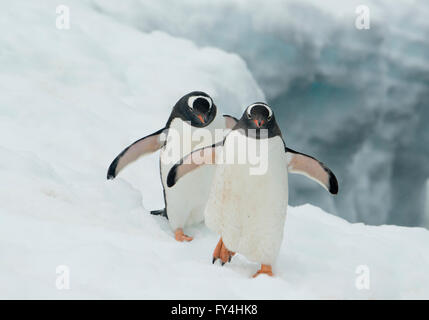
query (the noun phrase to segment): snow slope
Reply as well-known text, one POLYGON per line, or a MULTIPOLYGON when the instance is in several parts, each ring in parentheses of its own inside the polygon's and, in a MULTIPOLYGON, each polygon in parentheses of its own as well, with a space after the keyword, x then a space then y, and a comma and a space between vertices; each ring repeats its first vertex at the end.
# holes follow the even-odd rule
POLYGON ((179 243, 175 241, 166 221, 162 218, 150 216, 140 205, 140 194, 124 181, 104 188, 104 199, 98 199, 97 203, 81 204, 52 196, 48 201, 39 196, 38 207, 44 204, 44 211, 36 209, 20 213, 12 210, 1 214, 1 227, 0 298, 48 298, 73 299, 77 298, 136 299, 332 299, 416 299, 429 298, 429 277, 427 272, 429 265, 429 232, 424 229, 389 226, 376 227, 359 224, 352 224, 309 205, 289 209, 283 246, 277 263, 274 268, 275 278, 263 276, 251 280, 258 267, 241 256, 234 257, 231 264, 222 267, 218 264, 211 265, 211 253, 218 240, 216 236, 203 226, 193 228, 188 232, 196 237, 192 243, 179 243), (57 290, 55 285, 57 265, 67 265, 70 269, 70 290, 57 290), (356 271, 361 264, 369 268, 370 290, 358 290, 355 284, 359 276, 356 271))
POLYGON ((143 159, 123 172, 117 180, 107 182, 105 175, 110 161, 129 143, 162 127, 174 102, 187 91, 206 90, 225 113, 239 114, 244 106, 256 100, 264 100, 264 95, 240 57, 215 48, 199 47, 190 41, 173 37, 163 32, 144 33, 102 14, 84 2, 72 2, 71 29, 67 31, 55 29, 55 1, 34 2, 16 1, 1 6, 0 28, 7 31, 0 34, 0 222, 0 298, 274 298, 429 298, 429 230, 391 226, 373 227, 349 223, 309 205, 290 209, 286 225, 286 235, 273 278, 248 279, 258 267, 238 255, 229 266, 211 265, 211 254, 218 238, 203 226, 194 227, 188 232, 196 237, 192 243, 176 243, 164 218, 151 216, 147 211, 163 205, 156 154, 143 159), (356 268, 366 264, 370 271, 370 290, 356 290, 356 268), (70 290, 56 289, 56 270, 61 264, 70 268, 70 290))

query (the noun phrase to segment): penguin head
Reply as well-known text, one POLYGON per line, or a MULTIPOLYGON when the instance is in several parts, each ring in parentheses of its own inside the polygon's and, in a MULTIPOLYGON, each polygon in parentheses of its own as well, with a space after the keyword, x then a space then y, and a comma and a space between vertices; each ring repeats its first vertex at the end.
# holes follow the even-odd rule
POLYGON ((173 109, 172 115, 170 116, 170 120, 177 117, 181 118, 184 121, 189 121, 193 127, 204 127, 208 125, 215 119, 217 112, 217 108, 212 99, 209 95, 204 92, 198 91, 194 91, 182 97, 176 104, 173 109))
POLYGON ((257 102, 252 104, 247 107, 242 116, 239 122, 238 128, 245 129, 247 135, 253 136, 252 132, 256 132, 256 137, 258 138, 262 136, 260 134, 262 129, 266 129, 268 133, 268 137, 272 137, 277 135, 281 135, 280 129, 277 124, 272 109, 265 103, 261 102, 257 102), (254 130, 248 130, 250 129, 256 129, 254 130))
POLYGON ((247 107, 244 113, 242 118, 246 121, 247 127, 250 129, 267 129, 271 126, 274 119, 273 113, 271 109, 267 104, 258 102, 251 105, 247 107))

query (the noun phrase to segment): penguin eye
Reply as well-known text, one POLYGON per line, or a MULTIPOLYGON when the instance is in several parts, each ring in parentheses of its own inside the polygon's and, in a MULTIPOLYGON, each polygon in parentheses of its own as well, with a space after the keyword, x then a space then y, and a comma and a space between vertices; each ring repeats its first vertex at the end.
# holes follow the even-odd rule
POLYGON ((266 106, 267 109, 269 113, 267 119, 267 121, 270 121, 272 119, 273 113, 270 107, 266 106))
POLYGON ((271 108, 269 106, 265 105, 265 109, 266 107, 268 111, 268 115, 267 120, 270 121, 273 116, 273 110, 271 110, 271 108))
POLYGON ((246 114, 248 119, 251 119, 252 118, 251 111, 254 105, 253 105, 251 106, 247 109, 247 110, 246 114))
POLYGON ((209 97, 203 96, 193 96, 188 99, 188 107, 193 110, 194 108, 194 103, 198 103, 197 104, 201 102, 202 99, 204 102, 207 106, 208 110, 210 110, 212 106, 212 101, 209 97))

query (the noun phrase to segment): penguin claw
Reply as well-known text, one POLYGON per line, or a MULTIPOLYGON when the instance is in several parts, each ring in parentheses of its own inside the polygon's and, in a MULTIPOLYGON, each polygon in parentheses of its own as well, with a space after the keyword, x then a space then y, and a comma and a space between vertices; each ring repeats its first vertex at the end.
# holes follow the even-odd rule
POLYGON ((221 238, 215 248, 214 252, 213 253, 213 258, 212 262, 213 264, 217 261, 216 260, 220 258, 220 253, 222 245, 222 240, 221 238))
POLYGON ((189 241, 188 242, 193 240, 193 237, 188 236, 184 234, 183 229, 179 228, 175 230, 175 239, 180 242, 187 241, 189 241))
POLYGON ((232 256, 234 256, 236 252, 229 251, 226 247, 222 240, 222 238, 221 237, 213 253, 213 258, 212 263, 214 264, 217 259, 221 259, 221 266, 224 266, 226 263, 231 262, 232 256))
POLYGON ((260 275, 263 274, 265 274, 272 277, 273 276, 272 267, 270 265, 266 265, 262 264, 261 267, 261 269, 256 272, 252 277, 255 278, 260 275))

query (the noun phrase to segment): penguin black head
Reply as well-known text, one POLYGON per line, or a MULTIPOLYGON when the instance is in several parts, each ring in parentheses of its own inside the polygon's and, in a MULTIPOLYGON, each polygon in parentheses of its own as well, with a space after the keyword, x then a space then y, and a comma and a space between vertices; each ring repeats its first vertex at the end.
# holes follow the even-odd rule
POLYGON ((194 91, 184 96, 178 101, 174 107, 171 115, 168 121, 167 126, 168 126, 174 118, 179 118, 185 121, 189 121, 193 127, 204 127, 208 125, 215 119, 217 112, 217 108, 212 99, 209 95, 204 92, 198 91, 194 91))
POLYGON ((261 130, 263 129, 267 130, 269 138, 274 136, 281 135, 281 133, 274 116, 272 109, 266 104, 261 102, 257 102, 252 104, 246 108, 239 122, 237 127, 245 130, 247 135, 251 132, 256 132, 256 138, 259 138, 261 130), (250 131, 247 129, 255 129, 250 131))

